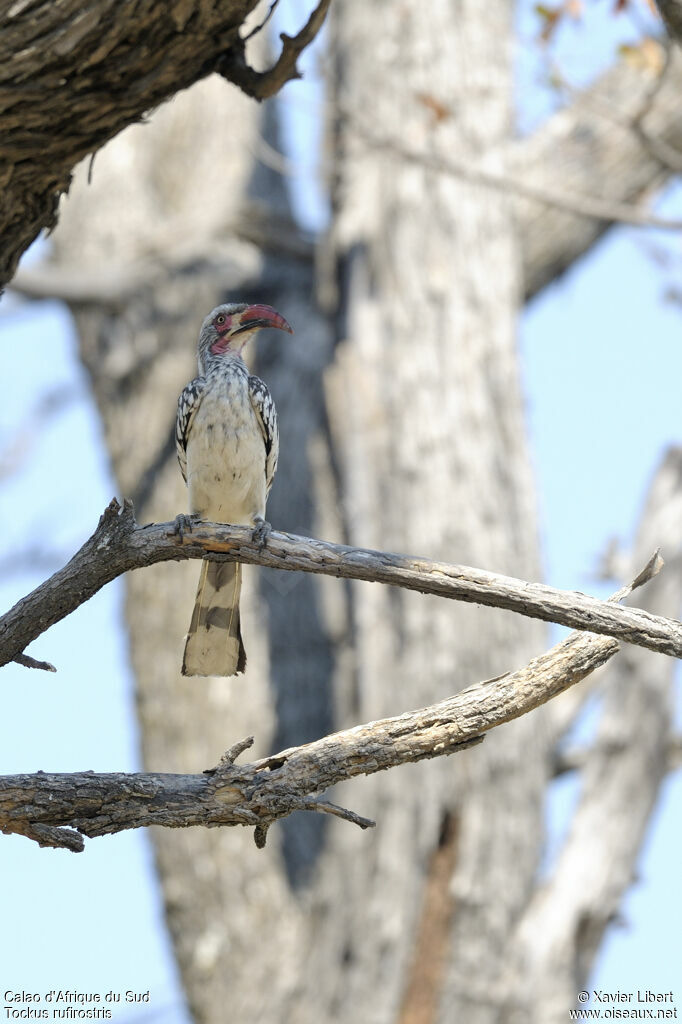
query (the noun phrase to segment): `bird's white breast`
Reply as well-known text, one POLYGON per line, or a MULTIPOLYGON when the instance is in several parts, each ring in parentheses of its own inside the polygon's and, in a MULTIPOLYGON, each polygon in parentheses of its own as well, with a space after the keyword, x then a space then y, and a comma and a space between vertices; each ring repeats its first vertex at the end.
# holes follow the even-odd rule
POLYGON ((217 376, 210 381, 192 422, 187 445, 187 480, 189 492, 190 510, 205 519, 218 522, 251 524, 255 515, 265 516, 265 447, 260 427, 250 401, 246 374, 235 374, 217 376))

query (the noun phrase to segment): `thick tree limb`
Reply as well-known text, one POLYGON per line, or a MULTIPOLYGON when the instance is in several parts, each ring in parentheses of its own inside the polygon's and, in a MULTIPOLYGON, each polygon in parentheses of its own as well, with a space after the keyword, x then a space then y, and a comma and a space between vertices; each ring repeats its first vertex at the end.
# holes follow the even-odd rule
POLYGON ((107 583, 127 571, 165 561, 204 557, 208 554, 277 569, 306 572, 382 583, 458 600, 506 609, 526 616, 618 638, 661 653, 682 657, 682 622, 653 615, 640 608, 620 607, 577 592, 565 592, 537 583, 531 583, 469 567, 436 562, 427 559, 356 548, 272 531, 264 550, 253 540, 250 528, 202 523, 178 537, 174 523, 137 525, 131 503, 126 501, 122 509, 115 498, 105 511, 94 534, 65 566, 19 602, 0 619, 0 666, 18 658, 30 642, 90 598, 107 583))
MULTIPOLYGON (((365 828, 375 824, 338 806, 316 800, 315 795, 342 781, 403 764, 453 753, 479 742, 485 732, 528 712, 576 683, 612 657, 620 648, 615 639, 589 634, 574 634, 518 671, 478 683, 433 706, 349 729, 240 767, 233 762, 252 742, 251 737, 232 746, 214 769, 199 775, 95 773, 17 775, 0 778, 0 828, 5 833, 21 833, 43 845, 82 850, 79 834, 92 837, 149 825, 172 827, 236 825, 254 825, 256 844, 262 847, 269 824, 299 809, 336 814, 365 828)), ((652 560, 648 572, 656 571, 652 560)))
POLYGON ((304 28, 296 37, 283 39, 283 53, 270 72, 254 73, 245 65, 240 28, 257 0, 175 0, 171 3, 122 4, 112 0, 63 0, 58 4, 45 0, 28 3, 3 1, 0 5, 0 125, 3 142, 0 166, 0 289, 11 277, 20 256, 41 230, 55 226, 60 195, 68 189, 73 166, 128 125, 142 120, 149 110, 217 69, 232 82, 245 84, 249 72, 258 79, 250 83, 249 93, 260 98, 272 95, 289 79, 299 77, 295 60, 320 28, 329 0, 320 3, 304 28))

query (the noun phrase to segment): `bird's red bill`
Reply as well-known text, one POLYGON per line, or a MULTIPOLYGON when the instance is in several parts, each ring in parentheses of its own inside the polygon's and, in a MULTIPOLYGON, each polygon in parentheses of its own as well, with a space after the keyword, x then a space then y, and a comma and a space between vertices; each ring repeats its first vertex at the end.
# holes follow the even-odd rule
POLYGON ((262 304, 255 304, 250 306, 241 314, 239 330, 251 329, 256 327, 263 328, 269 327, 279 329, 293 334, 293 330, 285 318, 270 306, 262 304))

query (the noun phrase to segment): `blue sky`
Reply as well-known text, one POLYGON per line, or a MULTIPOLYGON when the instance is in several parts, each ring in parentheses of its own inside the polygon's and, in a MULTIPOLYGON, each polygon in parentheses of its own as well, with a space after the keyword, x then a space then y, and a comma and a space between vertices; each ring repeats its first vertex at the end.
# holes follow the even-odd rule
MULTIPOLYGON (((679 384, 682 377, 682 310, 662 299, 664 280, 645 250, 642 232, 619 228, 558 283, 549 288, 524 312, 520 327, 528 416, 542 517, 546 580, 556 586, 601 592, 591 577, 597 560, 612 535, 629 541, 648 481, 666 445, 681 442, 679 384)), ((152 999, 143 1019, 182 1020, 182 999, 163 927, 149 844, 143 832, 88 841, 84 855, 42 850, 20 837, 0 837, 0 869, 3 885, 0 991, 74 986, 84 991, 151 990, 152 999)), ((25 304, 9 297, 0 304, 0 340, 6 385, 0 410, 0 456, 45 390, 63 382, 77 391, 75 400, 26 440, 29 456, 0 487, 1 563, 40 537, 42 547, 66 559, 88 535, 116 489, 110 477, 97 419, 77 357, 68 314, 55 303, 25 304)), ((134 770, 137 766, 137 733, 122 625, 121 586, 115 582, 31 647, 31 653, 56 663, 58 675, 3 668, 0 707, 4 724, 0 773, 42 770, 134 770)), ((625 928, 611 930, 600 956, 594 986, 674 989, 679 972, 676 893, 682 814, 682 783, 678 774, 667 785, 639 867, 639 878, 624 904, 625 928)), ((633 39, 631 23, 612 17, 612 3, 593 1, 582 26, 567 25, 553 54, 576 81, 585 81, 612 59, 616 43, 633 39)), ((321 98, 314 83, 288 85, 283 102, 288 150, 301 155, 308 170, 292 182, 297 205, 309 226, 319 225, 325 211, 314 184, 313 119, 321 98)), ((532 42, 535 23, 527 3, 522 8, 519 86, 523 128, 531 128, 557 99, 537 86, 545 62, 532 42)), ((44 578, 45 572, 25 569, 0 574, 0 607, 6 608, 44 578)), ((560 834, 576 789, 571 780, 558 783, 550 807, 553 835, 560 834)), ((661 212, 682 217, 682 189, 673 186, 662 201, 661 212)), ((143 1011, 121 1012, 115 1020, 142 1019, 143 1011)), ((291 29, 306 9, 298 2, 293 7, 291 29)), ((679 256, 679 238, 663 241, 679 256)), ((312 78, 315 57, 306 62, 312 78)))

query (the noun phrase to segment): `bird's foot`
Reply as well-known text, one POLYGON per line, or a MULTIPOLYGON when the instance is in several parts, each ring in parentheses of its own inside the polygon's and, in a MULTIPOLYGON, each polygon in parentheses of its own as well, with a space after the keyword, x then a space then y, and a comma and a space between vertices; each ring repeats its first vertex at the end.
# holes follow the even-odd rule
POLYGON ((270 523, 265 520, 262 516, 258 515, 253 517, 254 527, 251 538, 261 551, 266 545, 268 538, 272 531, 272 527, 270 523))
POLYGON ((201 517, 196 512, 188 515, 182 514, 177 514, 175 521, 174 533, 180 538, 181 543, 183 542, 185 532, 191 533, 194 526, 200 521, 201 517))

